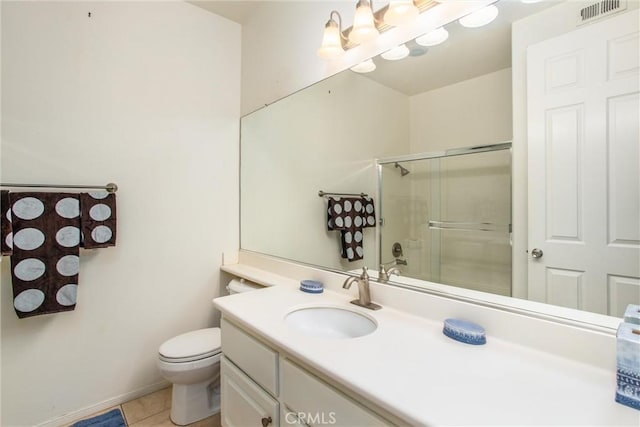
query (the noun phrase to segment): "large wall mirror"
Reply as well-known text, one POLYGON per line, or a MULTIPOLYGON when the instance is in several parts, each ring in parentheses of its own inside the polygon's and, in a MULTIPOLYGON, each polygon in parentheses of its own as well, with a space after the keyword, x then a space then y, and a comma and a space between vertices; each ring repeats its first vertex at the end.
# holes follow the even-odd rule
POLYGON ((567 101, 559 101, 560 91, 571 87, 571 73, 583 65, 551 43, 529 53, 524 46, 518 53, 512 47, 512 23, 562 6, 561 2, 528 3, 504 0, 497 3, 500 12, 495 21, 485 27, 470 29, 453 22, 443 27, 449 32, 446 42, 426 47, 415 40, 407 41, 408 56, 400 60, 372 59, 375 70, 364 73, 359 68, 342 72, 241 118, 241 249, 261 253, 334 270, 357 272, 363 265, 374 271, 382 264, 400 269, 400 276, 392 276, 390 282, 429 286, 437 283, 480 292, 525 299, 611 316, 620 316, 628 303, 640 304, 640 263, 638 115, 637 60, 638 28, 611 38, 623 41, 602 60, 611 74, 619 66, 618 92, 606 94, 603 128, 610 131, 609 144, 595 155, 610 159, 602 180, 611 184, 603 191, 610 202, 600 223, 585 223, 587 172, 588 155, 581 149, 589 139, 578 129, 587 119, 574 94, 567 95, 567 101), (540 164, 547 175, 520 170, 523 164, 512 161, 514 102, 512 54, 529 55, 527 67, 543 76, 523 83, 541 96, 529 97, 528 104, 541 110, 540 126, 527 125, 530 138, 539 136, 544 141, 540 164), (344 258, 344 233, 327 228, 329 198, 359 198, 361 194, 375 199, 376 227, 358 228, 361 259, 344 258), (512 218, 517 194, 512 191, 513 175, 527 176, 530 201, 534 190, 543 192, 539 218, 529 209, 529 218, 512 218), (541 257, 531 258, 539 253, 513 253, 512 222, 525 220, 529 224, 522 229, 542 228, 541 257), (604 245, 616 251, 598 259, 597 252, 578 250, 566 264, 536 264, 589 244, 591 233, 611 237, 604 245), (537 279, 515 284, 512 273, 513 260, 525 257, 537 279), (627 260, 620 272, 609 268, 618 259, 627 260), (597 274, 590 271, 597 264, 597 274))

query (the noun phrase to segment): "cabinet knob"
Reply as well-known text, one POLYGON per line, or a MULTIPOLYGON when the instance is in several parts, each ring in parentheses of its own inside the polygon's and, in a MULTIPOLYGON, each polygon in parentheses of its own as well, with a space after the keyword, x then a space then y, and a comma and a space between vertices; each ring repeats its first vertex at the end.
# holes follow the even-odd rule
POLYGON ((263 427, 267 427, 268 425, 272 423, 272 418, 270 417, 263 417, 261 420, 262 425, 263 427))

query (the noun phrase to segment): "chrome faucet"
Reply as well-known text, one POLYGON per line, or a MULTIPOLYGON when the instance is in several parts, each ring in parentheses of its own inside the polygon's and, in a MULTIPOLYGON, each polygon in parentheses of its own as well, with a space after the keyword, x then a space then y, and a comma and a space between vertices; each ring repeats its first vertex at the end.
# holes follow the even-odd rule
POLYGON ((351 303, 368 309, 375 310, 382 308, 380 305, 371 302, 369 283, 370 278, 368 274, 367 267, 365 266, 361 275, 358 277, 353 276, 346 279, 343 285, 343 289, 349 289, 353 282, 357 282, 358 286, 359 294, 359 299, 353 300, 352 299, 351 303))
POLYGON ((378 280, 380 282, 385 283, 389 280, 391 275, 395 274, 399 276, 401 272, 396 266, 392 267, 387 270, 384 265, 385 264, 381 264, 379 269, 378 280))

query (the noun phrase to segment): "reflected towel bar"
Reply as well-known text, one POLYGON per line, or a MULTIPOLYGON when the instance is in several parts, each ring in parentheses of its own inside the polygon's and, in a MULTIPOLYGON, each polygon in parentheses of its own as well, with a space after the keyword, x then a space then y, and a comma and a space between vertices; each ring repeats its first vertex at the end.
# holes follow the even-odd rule
POLYGON ((428 227, 431 229, 463 231, 483 231, 506 232, 511 232, 511 224, 503 225, 488 223, 457 222, 445 221, 430 221, 428 223, 428 227))
POLYGON ((45 188, 68 189, 90 189, 105 190, 110 193, 114 193, 118 190, 118 186, 114 183, 109 183, 105 185, 76 185, 54 184, 29 184, 7 183, 1 183, 0 187, 28 188, 45 188))
POLYGON ((363 197, 367 197, 369 196, 365 193, 340 193, 324 192, 323 190, 319 190, 318 192, 318 196, 320 197, 331 196, 344 196, 363 197))

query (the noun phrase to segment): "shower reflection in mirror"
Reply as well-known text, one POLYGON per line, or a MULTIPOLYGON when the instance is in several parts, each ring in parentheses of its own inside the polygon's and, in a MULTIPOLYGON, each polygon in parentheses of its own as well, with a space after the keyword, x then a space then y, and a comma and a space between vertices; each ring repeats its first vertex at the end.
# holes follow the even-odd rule
POLYGON ((402 275, 425 280, 511 296, 511 143, 503 143, 494 145, 378 160, 381 222, 379 251, 381 264, 399 266, 402 275))

